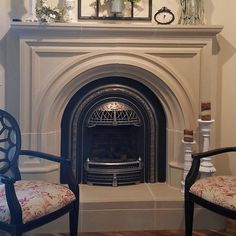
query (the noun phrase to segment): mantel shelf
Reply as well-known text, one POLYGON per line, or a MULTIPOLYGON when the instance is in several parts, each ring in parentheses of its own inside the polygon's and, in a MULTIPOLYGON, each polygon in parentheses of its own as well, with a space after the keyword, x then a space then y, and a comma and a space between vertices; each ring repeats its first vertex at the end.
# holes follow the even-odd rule
MULTIPOLYGON (((200 37, 204 36, 211 37, 216 35, 222 31, 223 27, 222 25, 158 25, 154 23, 148 23, 118 22, 114 21, 104 22, 105 21, 97 22, 82 22, 74 23, 57 23, 45 24, 26 22, 12 22, 11 28, 21 34, 33 33, 42 34, 46 33, 51 35, 55 34, 65 34, 65 32, 87 35, 96 34, 98 33, 110 35, 117 34, 113 36, 121 36, 122 33, 126 35, 137 36, 137 35, 144 36, 159 36, 163 35, 164 36, 168 35, 173 37, 184 36, 182 35, 200 37)), ((74 37, 71 35, 63 35, 66 37, 74 37)))

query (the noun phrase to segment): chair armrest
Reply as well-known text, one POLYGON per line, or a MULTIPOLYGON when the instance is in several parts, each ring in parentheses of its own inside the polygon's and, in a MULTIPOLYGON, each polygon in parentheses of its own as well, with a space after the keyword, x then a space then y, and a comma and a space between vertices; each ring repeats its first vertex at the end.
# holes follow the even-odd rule
POLYGON ((25 155, 32 156, 44 159, 51 161, 57 162, 63 164, 63 163, 68 164, 70 164, 70 160, 62 158, 59 156, 54 155, 42 152, 29 150, 20 150, 20 155, 25 155))
POLYGON ((192 154, 192 158, 195 159, 199 159, 208 157, 217 155, 229 152, 236 152, 236 147, 223 147, 225 148, 220 148, 211 150, 209 151, 197 153, 192 154))
POLYGON ((197 153, 192 154, 193 161, 190 169, 186 177, 185 182, 185 190, 188 191, 189 191, 190 188, 196 180, 199 174, 200 162, 202 158, 211 157, 221 154, 229 152, 236 152, 236 147, 223 147, 225 148, 220 148, 211 150, 209 151, 197 153))
POLYGON ((4 175, 0 175, 0 179, 1 181, 5 186, 5 191, 7 204, 9 208, 11 217, 11 223, 18 224, 22 224, 22 211, 21 206, 17 198, 14 185, 15 181, 16 180, 11 177, 5 176, 4 175))
POLYGON ((0 182, 4 184, 14 184, 15 183, 15 179, 11 177, 3 175, 0 174, 0 182))
POLYGON ((48 154, 43 152, 28 150, 21 150, 20 153, 20 155, 24 155, 36 157, 51 161, 57 162, 65 166, 66 169, 68 174, 67 175, 68 185, 71 191, 75 194, 76 198, 79 198, 79 191, 78 184, 76 184, 76 181, 71 168, 71 161, 67 159, 61 158, 61 156, 55 156, 57 155, 48 154))

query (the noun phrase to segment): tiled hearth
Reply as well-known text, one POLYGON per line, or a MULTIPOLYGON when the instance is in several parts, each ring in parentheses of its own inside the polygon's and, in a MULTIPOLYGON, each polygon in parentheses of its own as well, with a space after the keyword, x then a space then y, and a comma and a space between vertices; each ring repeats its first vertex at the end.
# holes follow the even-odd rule
MULTIPOLYGON (((82 231, 101 230, 122 230, 172 228, 183 228, 183 200, 180 192, 184 160, 182 139, 184 129, 194 130, 196 140, 198 145, 198 122, 201 102, 211 102, 211 114, 216 122, 212 127, 211 140, 211 145, 215 146, 215 134, 217 130, 217 92, 218 87, 217 74, 217 54, 216 35, 222 30, 221 26, 157 26, 151 23, 106 23, 102 22, 97 22, 69 24, 63 23, 47 25, 40 25, 36 23, 12 23, 10 35, 16 35, 8 40, 6 101, 8 110, 19 119, 20 124, 23 135, 23 147, 56 154, 60 154, 61 143, 61 123, 63 114, 68 103, 76 92, 91 82, 114 76, 135 80, 150 89, 159 100, 165 113, 167 126, 166 131, 166 183, 144 184, 112 188, 81 185, 81 212, 80 223, 82 231)), ((21 168, 26 178, 30 177, 38 178, 41 173, 44 178, 59 181, 58 166, 27 157, 21 161, 21 168)), ((60 225, 64 229, 64 223, 56 226, 59 231, 60 225)), ((199 213, 199 227, 202 215, 199 213)), ((194 149, 199 149, 197 144, 194 149)))

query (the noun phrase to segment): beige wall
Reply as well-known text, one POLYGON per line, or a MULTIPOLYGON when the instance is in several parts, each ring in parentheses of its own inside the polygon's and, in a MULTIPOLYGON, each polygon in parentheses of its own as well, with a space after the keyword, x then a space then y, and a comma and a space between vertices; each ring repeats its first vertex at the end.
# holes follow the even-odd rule
POLYGON ((0 3, 0 41, 1 39, 0 44, 0 108, 3 108, 4 106, 5 98, 4 100, 5 92, 4 94, 5 76, 5 59, 6 59, 4 47, 5 47, 5 35, 8 30, 9 26, 9 22, 8 15, 7 13, 9 8, 7 2, 9 1, 5 0, 2 0, 0 3))
MULTIPOLYGON (((225 1, 219 0, 206 0, 206 11, 208 15, 207 19, 210 24, 219 24, 224 25, 224 29, 219 36, 218 39, 220 49, 219 58, 219 68, 218 66, 220 84, 219 89, 219 93, 221 105, 221 123, 220 132, 218 138, 218 146, 236 146, 236 123, 235 125, 236 117, 236 95, 235 91, 236 83, 236 36, 235 22, 231 17, 235 15, 234 10, 236 6, 236 0, 229 0, 225 1)), ((223 170, 233 172, 236 175, 236 158, 230 158, 228 162, 224 159, 221 159, 217 162, 218 166, 218 170, 222 170, 219 166, 223 166, 226 168, 223 170)))
MULTIPOLYGON (((235 16, 236 0, 230 0, 224 1, 220 0, 202 0, 205 2, 206 20, 207 24, 216 24, 224 25, 224 29, 218 38, 219 48, 219 67, 218 65, 219 75, 218 79, 219 81, 219 88, 218 90, 220 107, 222 108, 218 111, 222 120, 218 123, 219 127, 217 146, 225 146, 236 145, 236 127, 235 123, 236 117, 236 95, 235 91, 236 83, 235 77, 236 65, 236 38, 235 21, 231 19, 235 16)), ((10 27, 10 18, 18 18, 25 17, 27 12, 28 0, 1 0, 0 3, 0 107, 4 107, 4 93, 6 58, 6 35, 10 27)), ((220 159, 217 163, 218 170, 220 173, 225 171, 236 173, 236 159, 230 158, 226 160, 220 159)), ((177 15, 179 11, 178 4, 179 0, 161 0, 157 1, 153 0, 154 13, 161 5, 166 5, 172 9, 177 15)), ((50 2, 57 2, 57 0, 50 0, 50 2)))

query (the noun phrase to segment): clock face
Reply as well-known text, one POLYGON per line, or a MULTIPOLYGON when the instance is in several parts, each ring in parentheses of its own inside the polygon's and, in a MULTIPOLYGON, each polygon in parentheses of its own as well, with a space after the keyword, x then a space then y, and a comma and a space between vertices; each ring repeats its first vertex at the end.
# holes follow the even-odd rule
POLYGON ((173 22, 175 18, 174 15, 168 8, 164 7, 160 9, 154 16, 155 21, 159 24, 169 24, 173 22))

